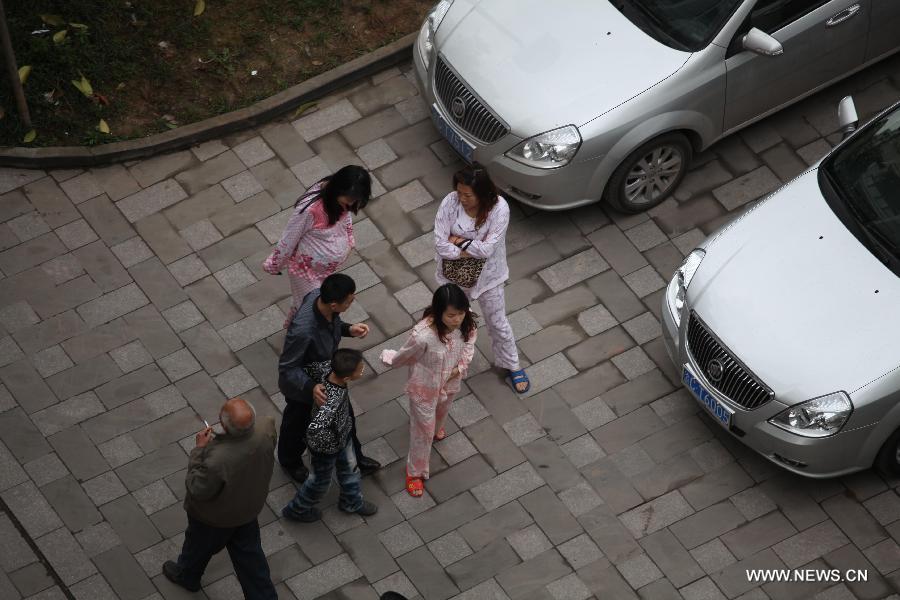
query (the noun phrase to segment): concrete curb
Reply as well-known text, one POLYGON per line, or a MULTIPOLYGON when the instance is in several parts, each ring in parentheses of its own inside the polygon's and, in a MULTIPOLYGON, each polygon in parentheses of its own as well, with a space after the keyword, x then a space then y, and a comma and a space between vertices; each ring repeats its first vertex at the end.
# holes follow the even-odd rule
POLYGON ((79 168, 99 166, 122 161, 144 158, 157 154, 186 148, 234 132, 262 124, 303 104, 317 100, 339 89, 409 58, 418 32, 402 37, 394 42, 312 78, 248 107, 144 138, 101 145, 94 147, 70 146, 37 148, 15 147, 0 147, 0 167, 38 169, 79 168))

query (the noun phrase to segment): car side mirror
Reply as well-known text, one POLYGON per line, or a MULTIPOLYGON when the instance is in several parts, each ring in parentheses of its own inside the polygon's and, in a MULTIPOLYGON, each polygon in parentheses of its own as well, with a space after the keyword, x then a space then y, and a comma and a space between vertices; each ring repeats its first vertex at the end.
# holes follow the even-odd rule
POLYGON ((846 96, 839 102, 838 109, 838 119, 841 132, 844 139, 856 130, 858 125, 858 116, 854 101, 852 96, 846 96))
POLYGON ((742 47, 747 50, 763 56, 777 56, 783 54, 783 48, 780 42, 768 34, 755 27, 754 27, 742 38, 742 47))

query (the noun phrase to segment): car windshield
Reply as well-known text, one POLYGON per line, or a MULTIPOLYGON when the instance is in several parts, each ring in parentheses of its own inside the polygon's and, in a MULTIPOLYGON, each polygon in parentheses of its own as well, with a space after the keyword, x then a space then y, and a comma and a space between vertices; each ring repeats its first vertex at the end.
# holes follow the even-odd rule
POLYGON ((742 0, 611 0, 612 4, 634 23, 660 42, 680 50, 697 51, 706 46, 740 4, 742 0))
POLYGON ((822 167, 835 190, 856 220, 880 245, 900 261, 900 106, 862 130, 831 156, 822 167))

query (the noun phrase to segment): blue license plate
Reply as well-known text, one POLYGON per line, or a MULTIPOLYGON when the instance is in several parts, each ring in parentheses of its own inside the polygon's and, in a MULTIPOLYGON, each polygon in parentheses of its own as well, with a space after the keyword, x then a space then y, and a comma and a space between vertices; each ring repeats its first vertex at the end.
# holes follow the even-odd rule
POLYGON ((466 162, 471 164, 474 159, 474 146, 465 140, 443 117, 436 108, 436 104, 431 106, 431 115, 434 123, 437 129, 451 146, 466 162))
POLYGON ((730 427, 733 411, 718 400, 705 388, 688 368, 683 367, 682 382, 692 393, 695 397, 711 414, 716 420, 726 428, 730 427))

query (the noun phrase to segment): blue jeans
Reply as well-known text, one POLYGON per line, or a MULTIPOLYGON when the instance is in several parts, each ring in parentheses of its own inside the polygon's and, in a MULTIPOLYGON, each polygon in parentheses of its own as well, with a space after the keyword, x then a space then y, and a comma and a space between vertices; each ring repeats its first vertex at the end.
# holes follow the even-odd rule
POLYGON ((336 472, 340 488, 339 509, 348 512, 355 512, 361 508, 363 501, 360 482, 361 478, 352 442, 349 440, 342 451, 332 455, 324 455, 311 452, 311 469, 309 475, 295 496, 287 506, 286 510, 299 516, 311 510, 328 492, 333 476, 336 472))

